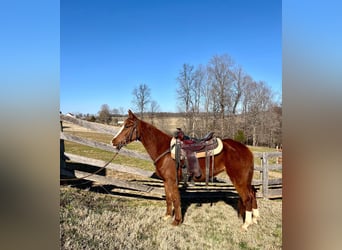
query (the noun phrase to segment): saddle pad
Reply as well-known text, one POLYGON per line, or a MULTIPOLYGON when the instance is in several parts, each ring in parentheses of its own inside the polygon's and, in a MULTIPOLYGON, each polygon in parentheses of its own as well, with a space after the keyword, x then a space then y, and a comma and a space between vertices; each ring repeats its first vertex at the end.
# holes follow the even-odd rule
MULTIPOLYGON (((208 150, 208 155, 210 155, 210 156, 219 154, 222 150, 223 149, 223 145, 221 139, 216 137, 218 145, 215 149, 211 150, 208 150)), ((171 155, 172 158, 175 159, 175 149, 174 145, 176 144, 176 138, 173 137, 170 143, 171 155)), ((205 151, 203 152, 196 152, 196 157, 198 158, 202 158, 206 156, 206 152, 205 151)))

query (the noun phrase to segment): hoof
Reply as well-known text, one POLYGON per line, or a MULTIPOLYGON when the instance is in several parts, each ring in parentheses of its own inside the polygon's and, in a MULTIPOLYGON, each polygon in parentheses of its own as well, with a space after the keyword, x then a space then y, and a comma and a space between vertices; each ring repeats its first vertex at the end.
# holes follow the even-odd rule
POLYGON ((248 225, 244 224, 241 226, 241 230, 244 232, 247 232, 248 230, 248 225))
POLYGON ((165 221, 171 218, 171 215, 165 215, 163 218, 164 222, 165 221))
POLYGON ((258 224, 257 219, 259 218, 255 217, 252 219, 253 224, 258 224))
POLYGON ((177 226, 181 224, 181 221, 176 220, 175 219, 172 223, 173 226, 177 226))

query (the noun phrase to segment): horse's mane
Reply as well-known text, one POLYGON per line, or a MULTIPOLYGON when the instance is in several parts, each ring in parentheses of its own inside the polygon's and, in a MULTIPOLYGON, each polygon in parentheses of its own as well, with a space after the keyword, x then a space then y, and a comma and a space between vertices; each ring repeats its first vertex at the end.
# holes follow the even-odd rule
POLYGON ((168 142, 169 143, 172 137, 172 136, 163 131, 159 129, 155 126, 145 121, 141 120, 140 119, 141 125, 144 127, 142 128, 144 131, 144 135, 148 134, 148 136, 153 137, 158 137, 154 139, 156 139, 159 141, 164 141, 164 140, 168 142))

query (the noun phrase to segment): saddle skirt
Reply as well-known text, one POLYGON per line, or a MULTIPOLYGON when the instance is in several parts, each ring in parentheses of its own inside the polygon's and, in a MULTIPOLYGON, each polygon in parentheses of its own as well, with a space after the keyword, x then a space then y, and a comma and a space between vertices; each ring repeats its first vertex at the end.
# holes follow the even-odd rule
MULTIPOLYGON (((219 138, 213 138, 209 140, 208 141, 199 143, 187 144, 183 143, 182 145, 182 149, 187 150, 189 150, 195 152, 196 156, 196 158, 201 158, 206 157, 206 150, 207 152, 207 156, 217 155, 218 154, 222 151, 223 147, 222 140, 219 138)), ((175 155, 175 146, 177 139, 173 137, 170 142, 171 156, 174 160, 176 158, 175 155)))

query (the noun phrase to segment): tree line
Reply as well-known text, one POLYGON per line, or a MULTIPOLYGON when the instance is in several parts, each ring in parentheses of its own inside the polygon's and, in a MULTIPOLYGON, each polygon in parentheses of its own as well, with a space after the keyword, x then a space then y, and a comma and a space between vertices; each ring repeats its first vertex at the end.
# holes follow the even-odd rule
MULTIPOLYGON (((282 104, 274 101, 274 94, 264 81, 256 81, 240 66, 227 54, 213 56, 206 65, 193 65, 186 63, 183 64, 176 79, 177 83, 176 88, 178 112, 183 116, 183 130, 191 136, 195 136, 200 137, 210 131, 214 131, 220 137, 228 137, 250 145, 262 145, 274 147, 281 144, 282 111, 282 104)), ((145 82, 132 90, 132 104, 142 120, 146 114, 153 123, 153 117, 157 116, 160 111, 160 107, 156 101, 151 98, 151 89, 145 82)), ((90 116, 91 120, 96 120, 107 124, 111 122, 113 116, 125 116, 127 111, 121 107, 112 109, 107 104, 103 104, 98 114, 98 117, 90 116)))
POLYGON ((251 145, 262 145, 273 146, 281 144, 281 126, 282 108, 281 103, 274 102, 274 94, 264 81, 256 81, 240 66, 227 54, 213 56, 209 61, 206 66, 200 65, 196 66, 184 63, 177 78, 178 85, 177 89, 178 105, 179 110, 185 113, 185 129, 195 134, 201 135, 207 131, 215 131, 218 136, 225 137, 229 137, 251 145))

